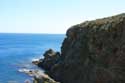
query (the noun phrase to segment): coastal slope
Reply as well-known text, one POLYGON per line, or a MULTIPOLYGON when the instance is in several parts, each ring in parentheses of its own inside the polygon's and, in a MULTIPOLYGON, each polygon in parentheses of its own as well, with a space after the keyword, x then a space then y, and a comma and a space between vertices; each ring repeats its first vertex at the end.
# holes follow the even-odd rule
MULTIPOLYGON (((47 73, 50 76, 57 81, 61 82, 62 83, 125 83, 125 13, 114 16, 90 21, 87 21, 73 26, 67 30, 66 37, 62 43, 61 52, 59 56, 57 61, 53 64, 51 65, 49 69, 45 68, 45 66, 42 66, 42 62, 39 63, 39 64, 42 68, 46 69, 47 73)), ((52 54, 50 58, 51 60, 52 58, 52 54)), ((45 60, 44 59, 44 63, 45 63, 45 60)), ((50 61, 48 60, 46 60, 46 61, 50 61)), ((48 65, 46 64, 44 64, 44 65, 48 65)))

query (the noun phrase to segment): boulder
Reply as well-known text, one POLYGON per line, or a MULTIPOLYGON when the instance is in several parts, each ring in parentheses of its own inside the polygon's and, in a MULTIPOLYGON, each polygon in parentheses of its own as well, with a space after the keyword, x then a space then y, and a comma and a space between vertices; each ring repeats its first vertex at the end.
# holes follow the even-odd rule
POLYGON ((34 61, 31 62, 36 65, 37 65, 41 62, 38 60, 34 61))
POLYGON ((33 82, 34 83, 59 83, 61 82, 57 82, 55 81, 47 75, 45 73, 44 75, 37 77, 35 75, 33 82))
POLYGON ((56 52, 51 49, 47 50, 44 54, 43 53, 44 59, 39 61, 38 66, 41 67, 46 70, 50 70, 54 64, 58 63, 58 62, 60 58, 60 53, 58 52, 56 52))

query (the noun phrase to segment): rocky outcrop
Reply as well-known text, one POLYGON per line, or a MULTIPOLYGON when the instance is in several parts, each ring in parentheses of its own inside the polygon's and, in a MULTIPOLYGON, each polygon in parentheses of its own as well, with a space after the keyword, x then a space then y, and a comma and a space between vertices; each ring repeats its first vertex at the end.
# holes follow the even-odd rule
POLYGON ((42 75, 38 77, 35 76, 33 80, 33 83, 59 83, 61 82, 57 82, 55 81, 47 75, 45 74, 42 75))
POLYGON ((61 57, 58 62, 58 63, 55 64, 54 62, 50 68, 51 63, 49 66, 50 67, 48 72, 49 75, 56 80, 60 81, 62 83, 125 83, 125 15, 124 13, 119 15, 118 15, 101 19, 99 19, 91 21, 87 21, 83 23, 73 26, 67 31, 66 38, 65 38, 61 48, 61 57))
MULTIPOLYGON (((53 66, 54 64, 55 66, 56 62, 57 64, 60 58, 60 53, 58 52, 56 52, 51 49, 47 50, 43 55, 44 57, 43 61, 42 59, 38 61, 36 61, 36 62, 40 68, 41 67, 44 68, 44 69, 49 71, 53 66)), ((35 63, 35 62, 34 62, 34 63, 35 63)))

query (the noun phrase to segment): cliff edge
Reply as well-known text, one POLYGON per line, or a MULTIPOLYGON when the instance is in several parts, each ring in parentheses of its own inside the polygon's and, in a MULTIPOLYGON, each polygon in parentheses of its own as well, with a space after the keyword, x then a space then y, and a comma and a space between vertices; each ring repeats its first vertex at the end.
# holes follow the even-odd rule
POLYGON ((125 83, 125 13, 114 16, 104 18, 91 21, 87 21, 76 25, 69 28, 66 34, 66 37, 63 42, 61 49, 61 54, 58 62, 55 63, 47 72, 50 76, 56 80, 61 82, 62 83, 125 83))

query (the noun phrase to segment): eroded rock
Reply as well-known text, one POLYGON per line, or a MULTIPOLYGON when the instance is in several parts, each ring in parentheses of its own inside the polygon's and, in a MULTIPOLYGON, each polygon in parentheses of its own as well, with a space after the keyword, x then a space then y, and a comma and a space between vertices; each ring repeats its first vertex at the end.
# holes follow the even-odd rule
POLYGON ((61 49, 61 55, 60 57, 56 55, 56 53, 51 50, 48 51, 44 54, 45 56, 44 60, 40 66, 46 69, 47 69, 49 75, 56 80, 60 81, 62 83, 125 83, 125 15, 124 13, 119 15, 118 15, 101 19, 99 19, 91 21, 87 21, 83 23, 73 26, 69 29, 68 30, 66 34, 67 36, 64 40, 61 49), (51 57, 53 56, 57 57, 55 58, 51 57), (60 59, 57 58, 59 57, 60 59))
MULTIPOLYGON (((51 49, 50 49, 46 51, 43 56, 44 56, 44 59, 39 62, 38 65, 40 67, 41 67, 46 70, 50 70, 54 64, 55 66, 56 62, 57 64, 60 58, 60 53, 58 52, 56 52, 51 49)), ((37 62, 36 61, 36 63, 37 63, 37 62)))

